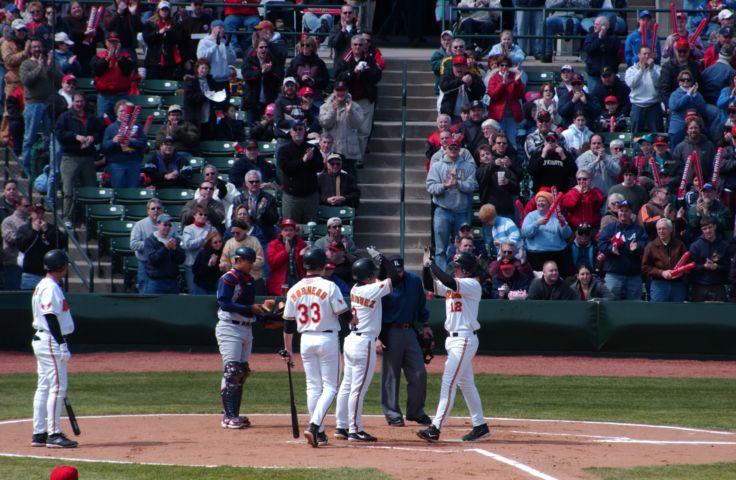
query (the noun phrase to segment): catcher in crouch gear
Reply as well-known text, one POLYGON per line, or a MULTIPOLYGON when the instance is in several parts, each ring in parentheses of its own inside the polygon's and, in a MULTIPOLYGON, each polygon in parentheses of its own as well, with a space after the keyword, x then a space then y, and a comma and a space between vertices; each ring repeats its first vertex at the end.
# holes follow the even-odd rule
POLYGON ((480 327, 477 317, 482 288, 475 275, 477 264, 474 256, 464 252, 455 255, 448 266, 454 273, 454 277, 441 270, 430 256, 429 248, 425 247, 423 270, 424 288, 438 296, 444 296, 446 301, 446 319, 444 325, 448 333, 445 343, 447 358, 444 368, 439 401, 436 414, 431 425, 426 429, 416 432, 419 437, 431 443, 438 441, 443 423, 448 417, 452 409, 458 385, 462 390, 471 415, 473 429, 462 437, 463 441, 475 441, 490 435, 489 430, 484 418, 480 396, 474 382, 472 362, 479 345, 477 333, 480 327))
POLYGON ((351 441, 376 441, 377 439, 363 430, 361 418, 364 398, 374 375, 376 362, 376 354, 382 352, 383 347, 379 338, 382 322, 382 298, 391 293, 394 282, 398 281, 398 276, 392 264, 372 246, 366 249, 373 259, 361 258, 352 265, 353 278, 357 283, 352 288, 350 294, 352 315, 351 332, 345 339, 343 347, 344 355, 344 373, 337 399, 335 437, 346 438, 351 441), (373 261, 379 262, 381 266, 380 281, 376 282, 378 270, 373 261))
POLYGON ((288 291, 284 313, 284 348, 289 354, 282 357, 286 362, 291 362, 293 334, 297 331, 301 334, 300 350, 306 378, 307 390, 307 402, 310 418, 308 429, 304 433, 307 440, 312 447, 327 443, 327 438, 324 432, 323 420, 336 394, 339 378, 340 348, 338 335, 341 327, 338 318, 346 322, 351 321, 352 315, 336 284, 322 277, 327 260, 324 250, 312 248, 305 253, 302 260, 307 274, 288 291))
POLYGON ((248 247, 238 247, 232 257, 233 267, 218 279, 217 294, 218 308, 218 322, 215 331, 219 350, 223 358, 224 372, 221 387, 221 396, 224 415, 221 424, 222 428, 239 429, 250 427, 250 422, 247 417, 239 415, 244 383, 251 372, 248 361, 251 353, 253 340, 252 325, 256 320, 255 316, 262 312, 261 306, 255 304, 255 294, 254 279, 249 275, 256 258, 256 252, 248 247))

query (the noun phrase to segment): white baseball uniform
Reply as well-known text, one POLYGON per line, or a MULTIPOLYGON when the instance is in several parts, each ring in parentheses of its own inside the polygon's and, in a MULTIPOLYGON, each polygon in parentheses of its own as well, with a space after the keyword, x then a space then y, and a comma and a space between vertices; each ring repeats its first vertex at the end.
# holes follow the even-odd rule
POLYGON ((74 324, 68 305, 61 288, 54 280, 48 277, 44 277, 35 288, 32 299, 33 327, 38 331, 33 335, 32 347, 37 360, 38 383, 34 398, 34 415, 33 422, 34 434, 48 433, 49 435, 61 432, 60 419, 62 406, 68 386, 68 361, 63 361, 60 346, 52 335, 44 314, 53 314, 57 317, 62 335, 66 336, 74 332, 74 324))
POLYGON ((343 347, 344 369, 343 378, 338 395, 336 410, 336 428, 349 429, 349 434, 363 431, 361 418, 364 398, 375 372, 376 358, 376 341, 381 329, 382 321, 382 305, 381 298, 391 293, 392 289, 391 279, 387 279, 369 284, 361 285, 355 285, 351 290, 350 297, 353 316, 358 319, 358 324, 352 328, 351 332, 345 339, 343 347))
POLYGON ((323 420, 336 394, 340 373, 340 351, 338 335, 340 330, 339 315, 346 311, 348 307, 335 283, 318 276, 310 276, 302 279, 288 291, 283 318, 288 321, 295 320, 297 325, 297 331, 301 334, 300 351, 305 372, 307 388, 307 400, 311 423, 322 426, 323 420))
POLYGON ((440 430, 444 421, 449 415, 453 407, 457 386, 461 388, 472 419, 473 426, 485 424, 480 397, 474 382, 472 362, 479 344, 476 332, 480 327, 477 317, 482 291, 480 283, 475 278, 455 278, 458 289, 454 291, 446 287, 440 281, 435 280, 434 294, 446 296, 446 320, 444 326, 448 333, 445 343, 447 357, 444 368, 439 402, 433 425, 440 430))

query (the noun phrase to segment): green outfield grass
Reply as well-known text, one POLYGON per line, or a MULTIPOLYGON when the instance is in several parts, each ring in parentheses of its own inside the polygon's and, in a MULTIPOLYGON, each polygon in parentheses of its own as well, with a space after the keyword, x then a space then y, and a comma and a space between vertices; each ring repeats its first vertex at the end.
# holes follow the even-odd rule
MULTIPOLYGON (((564 377, 476 375, 476 381, 487 416, 612 421, 675 425, 736 431, 736 380, 609 377, 564 377)), ((68 395, 73 402, 78 415, 161 413, 216 413, 220 411, 219 398, 220 375, 216 372, 120 373, 72 373, 68 395)), ((243 413, 285 413, 289 411, 286 373, 256 373, 247 380, 243 402, 243 413)), ((0 375, 0 419, 25 418, 32 416, 32 400, 36 379, 34 374, 0 375)), ((379 395, 379 378, 375 377, 365 401, 365 413, 380 414, 379 395)), ((427 410, 432 415, 438 398, 440 375, 429 375, 427 410)), ((295 388, 298 407, 302 413, 306 410, 304 373, 295 373, 295 388)), ((459 396, 452 414, 465 415, 469 412, 459 396)))
MULTIPOLYGON (((736 431, 736 380, 609 377, 564 377, 476 375, 476 381, 487 416, 526 418, 610 421, 671 425, 736 431)), ((71 369, 69 393, 78 415, 165 413, 220 413, 219 396, 220 375, 216 372, 123 373, 74 373, 71 369)), ((294 469, 263 470, 244 468, 204 469, 183 467, 157 467, 142 465, 85 464, 80 466, 90 473, 81 477, 104 480, 188 479, 268 479, 286 478, 327 480, 332 478, 375 479, 391 478, 375 470, 316 470, 294 469)), ((657 479, 736 479, 736 463, 725 464, 627 469, 590 469, 604 480, 657 479)), ((243 413, 285 413, 289 411, 286 373, 256 373, 247 380, 243 402, 243 413)), ((35 374, 0 375, 0 419, 28 418, 32 416, 32 401, 36 380, 35 374)), ((34 459, 0 458, 0 478, 5 479, 46 479, 54 462, 45 463, 34 459)), ((380 414, 379 377, 375 377, 365 402, 365 414, 380 414)), ((440 375, 429 375, 427 411, 432 415, 438 398, 440 375)), ((297 404, 301 414, 307 411, 303 373, 295 373, 297 404)), ((468 415, 467 409, 459 394, 452 415, 468 415)))

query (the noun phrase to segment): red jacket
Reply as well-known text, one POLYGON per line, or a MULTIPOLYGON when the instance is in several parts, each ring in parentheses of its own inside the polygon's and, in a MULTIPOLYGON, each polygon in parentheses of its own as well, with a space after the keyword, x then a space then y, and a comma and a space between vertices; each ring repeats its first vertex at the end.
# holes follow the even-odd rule
MULTIPOLYGON (((225 15, 238 15, 259 16, 259 13, 257 7, 247 7, 239 6, 237 7, 225 7, 224 11, 225 15)), ((242 0, 224 0, 224 4, 235 4, 242 5, 242 0)), ((258 5, 260 2, 260 0, 246 0, 246 3, 250 4, 254 4, 258 5)))
POLYGON ((520 122, 524 119, 520 101, 522 100, 525 92, 525 87, 521 79, 508 83, 504 85, 501 74, 499 72, 490 79, 488 87, 488 93, 491 98, 491 102, 489 106, 489 118, 496 120, 500 122, 503 118, 507 103, 510 105, 512 115, 515 121, 520 122))
POLYGON ((96 91, 102 94, 114 95, 129 94, 130 89, 135 77, 131 71, 127 76, 120 66, 120 61, 127 63, 125 70, 131 69, 132 62, 130 55, 126 52, 122 52, 119 59, 113 59, 106 61, 108 51, 102 51, 97 53, 96 57, 93 61, 93 72, 96 74, 94 78, 96 91), (103 63, 107 63, 107 67, 101 75, 97 75, 104 68, 103 63))
MULTIPOLYGON (((269 277, 267 283, 267 295, 282 296, 282 286, 286 280, 288 265, 288 255, 281 237, 280 236, 269 242, 267 249, 267 258, 269 266, 269 277)), ((300 279, 305 275, 302 260, 302 255, 298 254, 307 245, 301 237, 297 236, 295 238, 296 265, 300 279)))
MULTIPOLYGON (((710 45, 705 51, 703 61, 703 68, 706 68, 714 64, 718 61, 719 57, 719 53, 720 49, 716 50, 717 45, 710 45)), ((736 56, 733 56, 729 64, 736 70, 736 56)))
POLYGON ((601 219, 600 210, 605 200, 605 196, 600 189, 595 187, 583 194, 576 188, 572 188, 564 194, 561 203, 566 219, 573 229, 583 222, 588 223, 595 229, 599 228, 601 219))

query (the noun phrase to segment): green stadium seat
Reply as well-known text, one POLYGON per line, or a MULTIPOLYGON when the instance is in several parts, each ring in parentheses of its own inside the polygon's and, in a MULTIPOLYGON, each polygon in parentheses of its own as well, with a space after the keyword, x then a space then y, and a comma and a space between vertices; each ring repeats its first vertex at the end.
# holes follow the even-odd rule
POLYGON ((98 242, 99 246, 98 259, 98 272, 100 268, 100 260, 103 254, 108 251, 108 244, 110 239, 120 237, 129 237, 135 222, 130 220, 109 220, 99 222, 98 227, 98 242))
POLYGON ((162 97, 158 95, 140 95, 136 96, 131 96, 127 98, 135 105, 139 105, 143 108, 154 108, 159 109, 162 105, 162 97))
POLYGON ((149 114, 154 117, 153 124, 159 124, 163 123, 166 119, 167 114, 166 110, 153 107, 148 108, 142 108, 139 115, 139 122, 144 124, 149 114))
POLYGON ((86 225, 87 249, 89 246, 89 241, 90 237, 95 237, 97 232, 96 223, 101 221, 110 220, 122 220, 125 210, 122 205, 106 204, 93 204, 86 207, 85 223, 86 225))
POLYGON ((544 83, 552 83, 554 86, 555 80, 555 71, 527 71, 527 90, 535 90, 544 83))
POLYGON ((132 284, 134 285, 136 284, 138 268, 139 268, 139 259, 134 255, 132 256, 125 256, 123 259, 124 290, 127 294, 130 290, 129 286, 132 284))
POLYGON ((602 132, 601 135, 605 144, 608 145, 612 140, 617 139, 621 140, 624 144, 625 147, 630 147, 632 143, 632 134, 628 132, 602 132))
POLYGON ((270 142, 258 142, 259 154, 261 156, 275 156, 276 145, 270 142))
MULTIPOLYGON (((315 228, 314 235, 315 233, 315 239, 318 239, 327 235, 327 228, 326 224, 318 224, 315 228)), ((341 229, 341 233, 346 236, 351 238, 353 235, 353 227, 350 225, 342 225, 341 229)))
POLYGON ((321 223, 326 222, 329 218, 336 217, 340 218, 343 224, 352 225, 355 215, 355 210, 351 207, 336 207, 320 206, 318 212, 318 217, 321 223))
POLYGON ((165 212, 172 216, 174 219, 178 219, 181 217, 181 213, 184 207, 184 204, 173 204, 171 205, 164 205, 164 208, 165 212))
POLYGON ((118 189, 114 189, 113 198, 115 203, 121 205, 140 204, 144 204, 150 199, 155 197, 156 192, 154 189, 140 188, 120 188, 118 189))
POLYGON ((78 214, 82 214, 86 213, 86 206, 90 205, 105 204, 110 204, 113 197, 112 189, 101 187, 77 187, 74 192, 75 206, 78 214))
POLYGON ((242 97, 237 96, 239 97, 232 96, 229 100, 230 103, 235 106, 238 110, 242 108, 242 97))
POLYGON ((167 95, 162 97, 161 96, 162 101, 162 105, 167 108, 172 105, 178 105, 183 108, 184 97, 179 95, 167 95))
POLYGON ((146 204, 130 204, 128 205, 124 205, 125 209, 123 217, 126 220, 138 221, 148 216, 148 212, 146 204))
POLYGON ((218 141, 204 141, 200 142, 199 147, 202 155, 206 157, 215 156, 225 156, 234 155, 235 151, 234 146, 237 142, 227 141, 218 141))
POLYGON ((124 258, 134 256, 134 252, 131 248, 130 243, 130 236, 126 237, 116 237, 111 240, 111 265, 110 280, 111 292, 113 289, 113 282, 114 274, 122 270, 123 266, 124 258))
POLYGON ((81 78, 77 78, 77 90, 81 91, 85 93, 96 93, 96 88, 94 82, 94 78, 79 77, 81 78))
POLYGON ((148 130, 147 139, 154 145, 152 149, 155 149, 155 140, 158 133, 161 128, 163 128, 163 123, 159 123, 159 124, 154 123, 151 127, 149 131, 148 130))
POLYGON ((187 165, 192 168, 193 173, 194 172, 201 172, 205 162, 203 157, 190 157, 187 161, 187 165))
POLYGON ((159 198, 166 208, 171 205, 176 205, 178 204, 183 205, 194 198, 194 190, 174 188, 158 189, 156 195, 159 198))
POLYGON ((221 173, 226 173, 229 171, 236 159, 235 157, 207 157, 207 163, 213 166, 221 173))
POLYGON ((181 88, 181 84, 175 80, 147 79, 140 83, 141 90, 144 94, 149 95, 151 94, 156 95, 174 95, 181 88))

